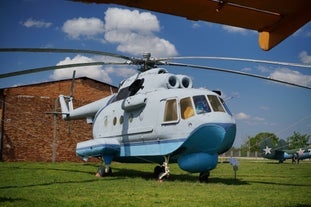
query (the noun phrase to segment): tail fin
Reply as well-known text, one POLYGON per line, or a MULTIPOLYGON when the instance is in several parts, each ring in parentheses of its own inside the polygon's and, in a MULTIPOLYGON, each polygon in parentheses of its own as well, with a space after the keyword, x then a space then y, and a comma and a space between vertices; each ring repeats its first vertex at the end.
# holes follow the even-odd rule
POLYGON ((74 110, 73 109, 73 104, 72 102, 73 98, 71 97, 66 96, 62 95, 60 95, 59 98, 60 103, 61 107, 62 118, 65 120, 68 119, 69 115, 70 115, 70 111, 74 110), (69 100, 67 103, 66 99, 70 99, 69 100))
POLYGON ((62 116, 63 119, 66 120, 68 119, 70 115, 70 111, 74 110, 73 109, 73 95, 74 83, 76 71, 74 69, 73 73, 71 86, 70 91, 70 96, 68 96, 60 95, 59 98, 61 106, 62 116))

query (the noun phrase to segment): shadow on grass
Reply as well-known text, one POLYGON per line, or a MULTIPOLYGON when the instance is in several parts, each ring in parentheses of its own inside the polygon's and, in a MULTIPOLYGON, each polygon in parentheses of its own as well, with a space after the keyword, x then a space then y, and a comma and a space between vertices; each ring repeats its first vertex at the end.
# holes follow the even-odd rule
MULTIPOLYGON (((156 180, 156 178, 152 172, 146 172, 130 169, 118 169, 113 173, 113 177, 115 177, 118 179, 143 178, 141 179, 150 180, 156 180)), ((167 180, 165 181, 170 182, 178 181, 183 182, 199 182, 198 175, 199 174, 171 174, 167 180)), ((247 185, 248 183, 249 182, 238 180, 240 179, 226 178, 210 178, 207 183, 220 183, 230 185, 247 185)))
POLYGON ((9 202, 22 201, 26 201, 26 199, 18 198, 4 197, 0 196, 0 203, 9 202))
MULTIPOLYGON (((36 166, 32 167, 22 166, 11 166, 5 168, 11 168, 17 170, 21 169, 25 170, 36 170, 51 171, 55 171, 75 173, 80 173, 87 174, 91 176, 95 176, 92 179, 77 181, 53 181, 40 184, 35 184, 20 186, 6 186, 0 187, 0 189, 16 188, 23 187, 46 186, 56 184, 84 183, 91 182, 96 182, 98 179, 95 178, 96 170, 100 164, 96 163, 81 163, 81 169, 68 169, 51 165, 45 166, 36 166), (86 171, 85 167, 90 167, 94 168, 94 172, 86 171)), ((148 172, 140 170, 131 169, 127 169, 120 167, 112 167, 113 173, 112 177, 108 177, 109 180, 120 179, 141 178, 147 180, 157 180, 153 173, 152 169, 148 172)), ((186 182, 199 182, 198 173, 194 174, 173 174, 173 172, 166 181, 171 182, 177 181, 186 182)), ((245 185, 249 183, 238 179, 228 178, 215 178, 211 176, 207 183, 221 183, 229 185, 245 185)), ((104 177, 100 180, 108 179, 104 177)))
POLYGON ((249 181, 250 185, 252 183, 254 183, 269 185, 273 185, 286 186, 290 186, 305 187, 311 187, 311 184, 305 183, 307 184, 302 184, 286 183, 271 182, 265 181, 249 181))
POLYGON ((18 185, 4 186, 0 187, 0 189, 4 189, 21 188, 33 187, 44 186, 48 186, 58 184, 77 184, 94 182, 98 182, 98 179, 91 179, 87 180, 83 180, 77 181, 78 180, 70 181, 54 181, 42 183, 23 185, 18 185))
POLYGON ((83 166, 91 166, 95 168, 94 172, 91 172, 83 170, 76 170, 71 169, 57 168, 57 166, 55 166, 55 167, 51 165, 47 166, 33 167, 34 166, 28 167, 26 165, 24 166, 1 166, 1 168, 4 168, 18 170, 35 170, 52 171, 56 171, 71 172, 78 173, 93 174, 96 170, 98 166, 98 165, 95 164, 83 163, 81 164, 81 168, 83 168, 83 166))
MULTIPOLYGON (((95 178, 95 174, 96 170, 93 172, 82 170, 78 170, 59 168, 50 165, 46 167, 42 166, 31 167, 23 166, 3 166, 3 168, 12 169, 13 169, 17 171, 14 173, 19 173, 18 170, 31 170, 29 171, 36 170, 42 170, 44 174, 44 171, 54 171, 75 173, 86 174, 90 176, 91 177, 92 175, 92 179, 86 179, 88 180, 83 179, 79 180, 73 180, 72 181, 72 176, 67 179, 71 179, 71 180, 65 181, 58 181, 54 179, 54 180, 47 181, 43 183, 36 183, 24 185, 16 185, 0 186, 0 190, 3 189, 25 188, 30 187, 44 186, 48 186, 58 184, 70 184, 85 183, 96 182, 99 180, 95 178)), ((82 163, 81 168, 83 168, 83 166, 94 166, 94 170, 96 165, 94 164, 83 164, 82 163)), ((1 199, 5 201, 5 198, 0 197, 0 201, 1 203, 1 199)))

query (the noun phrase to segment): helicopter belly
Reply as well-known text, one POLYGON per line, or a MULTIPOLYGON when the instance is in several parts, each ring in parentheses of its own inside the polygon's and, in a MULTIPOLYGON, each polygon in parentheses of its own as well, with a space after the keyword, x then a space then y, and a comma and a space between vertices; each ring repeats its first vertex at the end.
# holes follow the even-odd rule
POLYGON ((178 160, 178 164, 180 168, 184 170, 192 173, 201 172, 208 172, 216 167, 216 166, 218 162, 218 155, 216 154, 212 154, 200 152, 198 153, 194 153, 186 155, 182 157, 178 160))
POLYGON ((119 154, 120 148, 120 143, 115 139, 107 139, 101 138, 103 139, 94 139, 78 143, 76 149, 76 154, 83 159, 87 159, 89 157, 101 157, 103 154, 108 155, 114 155, 119 154))
POLYGON ((178 138, 176 139, 158 140, 134 142, 122 145, 121 147, 120 154, 121 157, 126 156, 161 156, 169 154, 179 148, 186 139, 184 138, 178 138))

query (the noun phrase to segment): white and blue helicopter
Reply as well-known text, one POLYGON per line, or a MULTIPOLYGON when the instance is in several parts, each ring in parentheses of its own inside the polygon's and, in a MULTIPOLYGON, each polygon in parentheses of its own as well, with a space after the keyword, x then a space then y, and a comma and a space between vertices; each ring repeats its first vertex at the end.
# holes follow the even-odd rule
MULTIPOLYGON (((157 179, 162 180, 170 175, 169 163, 177 162, 180 168, 191 173, 199 173, 199 180, 203 182, 207 181, 211 171, 217 166, 218 156, 231 148, 235 139, 236 131, 236 124, 233 116, 221 96, 221 92, 200 88, 193 88, 191 78, 187 76, 171 74, 166 69, 158 66, 179 66, 219 71, 245 75, 288 84, 309 89, 311 88, 267 77, 236 71, 219 68, 213 68, 205 66, 186 64, 168 61, 176 59, 199 58, 211 58, 209 57, 194 57, 164 58, 156 59, 151 57, 150 53, 145 53, 142 58, 131 58, 110 53, 86 50, 39 48, 0 48, 0 52, 50 52, 73 53, 87 53, 108 56, 121 59, 120 63, 104 62, 82 63, 39 68, 4 74, 0 74, 1 78, 49 70, 95 65, 114 64, 128 64, 141 66, 139 73, 121 82, 117 93, 80 107, 74 109, 72 93, 70 96, 60 95, 61 113, 64 120, 86 119, 88 123, 93 125, 93 138, 89 140, 78 143, 76 149, 76 155, 87 161, 89 157, 96 157, 102 159, 104 165, 98 168, 98 176, 108 176, 112 174, 111 165, 113 161, 129 163, 154 162, 160 164, 153 169, 157 179)), ((267 63, 284 64, 279 62, 264 61, 267 63)), ((242 61, 256 61, 244 59, 242 61)))

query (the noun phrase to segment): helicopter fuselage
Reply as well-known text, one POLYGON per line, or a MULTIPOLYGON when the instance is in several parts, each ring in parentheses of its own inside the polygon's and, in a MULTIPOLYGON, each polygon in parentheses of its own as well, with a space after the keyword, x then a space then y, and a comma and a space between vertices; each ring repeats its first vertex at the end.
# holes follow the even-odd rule
MULTIPOLYGON (((160 71, 160 69, 155 69, 156 73, 151 72, 128 79, 120 88, 118 93, 110 96, 101 100, 102 106, 96 113, 92 119, 93 127, 93 139, 83 142, 78 143, 76 151, 78 156, 84 159, 91 157, 102 157, 106 164, 110 164, 112 160, 123 162, 162 162, 164 156, 170 156, 170 162, 178 162, 181 169, 191 172, 207 172, 216 167, 218 159, 218 155, 230 149, 235 138, 236 130, 235 120, 224 102, 218 94, 212 91, 205 89, 199 89, 191 88, 192 84, 186 76, 177 76, 160 71)), ((93 109, 95 104, 94 104, 89 108, 93 109)), ((77 116, 81 116, 80 112, 77 116)))

